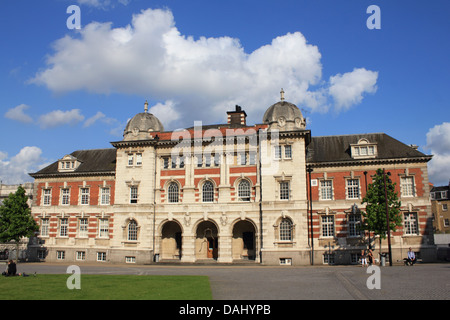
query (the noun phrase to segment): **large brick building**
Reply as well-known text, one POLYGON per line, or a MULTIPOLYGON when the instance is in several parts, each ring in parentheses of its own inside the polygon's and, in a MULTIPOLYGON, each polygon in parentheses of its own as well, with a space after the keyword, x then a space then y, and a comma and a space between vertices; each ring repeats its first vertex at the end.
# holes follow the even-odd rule
MULTIPOLYGON (((427 164, 431 157, 384 134, 364 134, 340 136, 312 137, 300 110, 295 105, 286 101, 282 100, 267 108, 261 124, 247 125, 245 112, 238 106, 228 113, 227 124, 201 126, 197 124, 184 130, 167 132, 160 121, 146 109, 127 122, 122 141, 113 142, 110 149, 76 151, 32 175, 35 179, 33 214, 41 227, 38 258, 48 261, 92 261, 146 263, 166 261, 197 262, 206 260, 230 263, 246 260, 273 265, 283 264, 338 263, 356 263, 362 249, 367 248, 367 237, 358 231, 362 198, 377 168, 383 168, 390 172, 402 202, 403 227, 391 235, 393 259, 402 259, 410 246, 426 260, 434 259, 427 164)), ((387 251, 384 241, 382 251, 387 251)))

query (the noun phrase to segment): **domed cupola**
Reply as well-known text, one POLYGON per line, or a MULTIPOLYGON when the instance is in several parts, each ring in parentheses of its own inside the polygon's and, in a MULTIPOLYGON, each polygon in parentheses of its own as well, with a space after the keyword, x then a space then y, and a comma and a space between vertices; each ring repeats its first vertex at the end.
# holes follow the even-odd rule
POLYGON ((151 134, 153 132, 160 132, 164 131, 164 127, 158 118, 152 114, 148 112, 148 104, 146 100, 144 112, 136 114, 131 120, 129 120, 124 130, 123 135, 125 141, 134 140, 144 140, 153 138, 151 134))
POLYGON ((263 123, 269 124, 269 129, 277 129, 281 131, 304 130, 306 126, 306 122, 299 108, 295 105, 291 103, 284 100, 284 92, 282 88, 281 92, 281 100, 268 108, 265 113, 263 117, 263 123))

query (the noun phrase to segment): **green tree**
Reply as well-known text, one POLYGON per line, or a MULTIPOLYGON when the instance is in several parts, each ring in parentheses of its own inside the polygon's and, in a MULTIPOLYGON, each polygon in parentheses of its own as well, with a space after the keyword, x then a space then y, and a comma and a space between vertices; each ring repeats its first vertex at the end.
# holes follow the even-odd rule
POLYGON ((17 246, 16 255, 16 261, 18 260, 19 246, 19 242, 22 237, 29 237, 34 236, 34 232, 38 231, 39 227, 31 215, 31 210, 28 205, 25 189, 20 185, 15 193, 10 193, 8 198, 5 199, 0 207, 0 242, 6 242, 15 241, 17 246))
POLYGON ((366 208, 362 212, 363 219, 362 224, 362 229, 369 232, 369 243, 370 241, 370 232, 372 232, 376 235, 380 236, 380 249, 381 247, 381 239, 385 239, 387 234, 387 215, 386 211, 388 210, 389 222, 390 231, 396 231, 397 227, 401 226, 402 222, 402 218, 400 212, 401 203, 395 190, 396 183, 393 183, 389 178, 389 173, 386 174, 383 169, 378 169, 372 183, 368 185, 368 189, 366 195, 362 200, 362 204, 366 204, 366 208), (387 207, 386 204, 386 194, 387 196, 387 207))

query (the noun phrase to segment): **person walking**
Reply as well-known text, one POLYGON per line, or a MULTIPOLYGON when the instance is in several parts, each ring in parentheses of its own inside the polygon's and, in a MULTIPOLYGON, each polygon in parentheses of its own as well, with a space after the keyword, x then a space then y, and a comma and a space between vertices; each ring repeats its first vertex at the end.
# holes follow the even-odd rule
POLYGON ((367 259, 366 250, 362 250, 361 255, 361 263, 362 267, 366 266, 366 267, 368 266, 367 261, 367 259))

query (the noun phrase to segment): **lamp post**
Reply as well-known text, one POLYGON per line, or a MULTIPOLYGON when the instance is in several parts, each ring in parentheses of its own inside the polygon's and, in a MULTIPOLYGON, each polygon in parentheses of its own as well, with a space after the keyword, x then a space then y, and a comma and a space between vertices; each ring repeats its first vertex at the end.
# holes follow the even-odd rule
MULTIPOLYGON (((389 211, 387 195, 386 178, 385 170, 383 169, 384 188, 385 196, 386 216, 388 244, 389 259, 389 263, 391 267, 392 265, 392 260, 391 247, 390 230, 390 226, 389 211)), ((390 175, 390 171, 386 174, 390 175)))
POLYGON ((309 210, 310 218, 309 220, 311 241, 310 246, 311 244, 311 265, 314 265, 314 246, 313 227, 312 207, 312 193, 311 178, 311 174, 313 170, 310 166, 307 167, 307 171, 309 174, 309 210))

